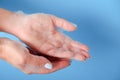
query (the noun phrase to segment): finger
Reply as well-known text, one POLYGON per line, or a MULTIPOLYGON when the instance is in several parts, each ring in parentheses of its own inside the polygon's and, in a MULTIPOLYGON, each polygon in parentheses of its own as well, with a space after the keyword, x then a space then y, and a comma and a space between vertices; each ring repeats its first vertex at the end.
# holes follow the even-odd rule
POLYGON ((74 24, 67 21, 61 18, 55 17, 57 16, 50 15, 52 19, 55 26, 59 27, 68 31, 72 31, 76 30, 76 26, 74 24))
POLYGON ((83 55, 87 58, 90 58, 90 54, 83 50, 80 50, 82 55, 83 55))
POLYGON ((49 51, 48 51, 47 55, 51 55, 55 57, 64 58, 71 59, 74 55, 71 51, 67 51, 62 49, 53 49, 49 51))
POLYGON ((44 54, 33 50, 31 48, 27 47, 28 50, 29 48, 30 53, 34 55, 41 56, 45 57, 46 58, 50 61, 52 62, 55 61, 65 60, 70 61, 70 60, 65 58, 61 58, 50 56, 44 54))
POLYGON ((72 58, 74 54, 73 53, 69 51, 65 51, 61 49, 53 49, 49 51, 46 52, 46 55, 42 53, 35 51, 28 47, 27 48, 29 49, 30 53, 38 56, 43 56, 49 59, 50 61, 52 57, 54 61, 54 59, 62 58, 66 58, 71 59, 71 56, 72 58), (50 56, 51 56, 51 57, 50 58, 50 56))
POLYGON ((71 41, 71 45, 76 48, 79 48, 85 50, 87 53, 89 49, 86 45, 84 45, 75 41, 71 41))
POLYGON ((47 69, 37 74, 46 74, 51 73, 64 68, 70 65, 70 60, 66 59, 58 59, 60 60, 52 61, 53 67, 53 68, 54 69, 48 70, 47 69))
POLYGON ((79 48, 74 47, 70 45, 69 48, 70 52, 71 51, 75 54, 81 54, 87 58, 90 58, 90 54, 84 50, 79 48))
POLYGON ((27 56, 27 59, 23 68, 22 68, 24 72, 28 74, 32 74, 44 72, 44 70, 49 70, 53 68, 53 66, 51 62, 46 58, 41 56, 37 56, 29 54, 29 56, 27 56))
MULTIPOLYGON (((67 48, 75 54, 78 54, 76 53, 84 55, 86 58, 90 58, 90 55, 86 52, 88 52, 88 47, 84 45, 74 41, 68 37, 65 37, 65 41, 67 48)), ((64 43, 64 45, 65 45, 65 44, 64 43)))
POLYGON ((81 54, 74 54, 76 55, 72 58, 76 60, 85 61, 86 59, 86 57, 81 54))

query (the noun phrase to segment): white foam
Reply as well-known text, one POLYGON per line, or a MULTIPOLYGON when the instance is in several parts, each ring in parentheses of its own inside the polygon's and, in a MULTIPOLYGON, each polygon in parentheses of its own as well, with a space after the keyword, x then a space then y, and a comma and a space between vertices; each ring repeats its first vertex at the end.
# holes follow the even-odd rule
POLYGON ((53 68, 52 64, 48 63, 47 63, 43 66, 48 69, 52 69, 53 68))

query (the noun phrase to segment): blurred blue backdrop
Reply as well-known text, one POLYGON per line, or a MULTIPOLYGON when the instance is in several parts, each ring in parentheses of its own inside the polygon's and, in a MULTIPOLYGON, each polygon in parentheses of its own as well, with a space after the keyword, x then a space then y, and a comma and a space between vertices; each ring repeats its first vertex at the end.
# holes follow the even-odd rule
MULTIPOLYGON (((37 13, 39 12, 52 14, 65 19, 78 25, 78 29, 74 32, 70 33, 71 32, 63 32, 66 34, 73 38, 73 39, 83 43, 89 46, 90 48, 90 53, 92 57, 92 58, 86 61, 87 62, 72 61, 72 65, 62 70, 58 71, 54 73, 44 75, 38 74, 40 75, 27 75, 23 73, 9 64, 3 61, 0 61, 0 80, 51 80, 120 80, 120 0, 57 0, 53 1, 47 0, 0 0, 0 7, 6 9, 13 11, 16 11, 21 10, 28 14, 33 13, 37 13)), ((0 37, 8 37, 14 40, 18 40, 17 38, 11 35, 4 33, 0 33, 0 37)))

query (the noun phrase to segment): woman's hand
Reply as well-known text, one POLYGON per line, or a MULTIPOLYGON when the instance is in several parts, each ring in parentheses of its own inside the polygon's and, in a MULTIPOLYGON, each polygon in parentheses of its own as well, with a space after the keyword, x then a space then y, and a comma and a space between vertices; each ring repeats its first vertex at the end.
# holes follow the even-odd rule
POLYGON ((64 35, 55 28, 59 27, 62 28, 68 31, 73 31, 77 28, 76 27, 67 21, 63 19, 56 17, 52 15, 44 14, 35 14, 29 15, 17 13, 15 13, 1 9, 0 10, 0 30, 6 32, 10 33, 16 36, 21 40, 24 42, 33 49, 37 51, 42 52, 44 54, 56 57, 63 58, 73 59, 80 60, 84 61, 85 60, 91 56, 88 53, 88 47, 71 39, 64 35))
POLYGON ((7 38, 0 38, 0 58, 8 62, 14 66, 18 68, 24 72, 28 74, 45 74, 53 72, 68 66, 70 65, 70 61, 66 59, 60 59, 52 57, 48 57, 50 56, 45 57, 42 55, 35 55, 35 52, 30 50, 31 49, 26 48, 19 43, 11 40, 7 38))
POLYGON ((43 53, 44 54, 51 56, 62 58, 74 59, 79 60, 85 61, 87 57, 88 58, 91 56, 87 53, 88 51, 88 47, 71 39, 64 35, 55 28, 59 27, 62 28, 68 31, 73 31, 77 28, 75 26, 63 19, 56 17, 52 15, 44 14, 37 14, 29 15, 17 14, 16 16, 16 20, 17 22, 15 24, 17 23, 16 27, 15 27, 13 32, 12 30, 12 34, 16 35, 18 37, 25 43, 33 49, 43 53))

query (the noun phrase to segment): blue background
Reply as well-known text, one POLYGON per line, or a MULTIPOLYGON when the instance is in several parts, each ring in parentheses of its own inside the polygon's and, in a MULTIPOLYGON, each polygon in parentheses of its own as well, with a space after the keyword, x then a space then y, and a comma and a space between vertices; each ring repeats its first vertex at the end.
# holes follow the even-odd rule
MULTIPOLYGON (((120 0, 51 0, 4 0, 0 0, 0 7, 6 9, 13 11, 16 11, 21 10, 28 14, 31 13, 37 13, 39 12, 52 14, 65 19, 78 25, 78 30, 74 32, 70 33, 71 32, 63 32, 66 34, 73 38, 73 39, 81 42, 89 46, 90 48, 90 53, 92 57, 92 58, 86 61, 87 62, 72 61, 72 65, 62 70, 58 71, 54 73, 44 75, 38 74, 40 75, 27 75, 23 73, 9 64, 4 61, 0 61, 0 80, 51 80, 120 80, 120 0)), ((19 40, 15 37, 4 33, 0 33, 0 37, 1 37, 5 36, 18 41, 19 40)))

